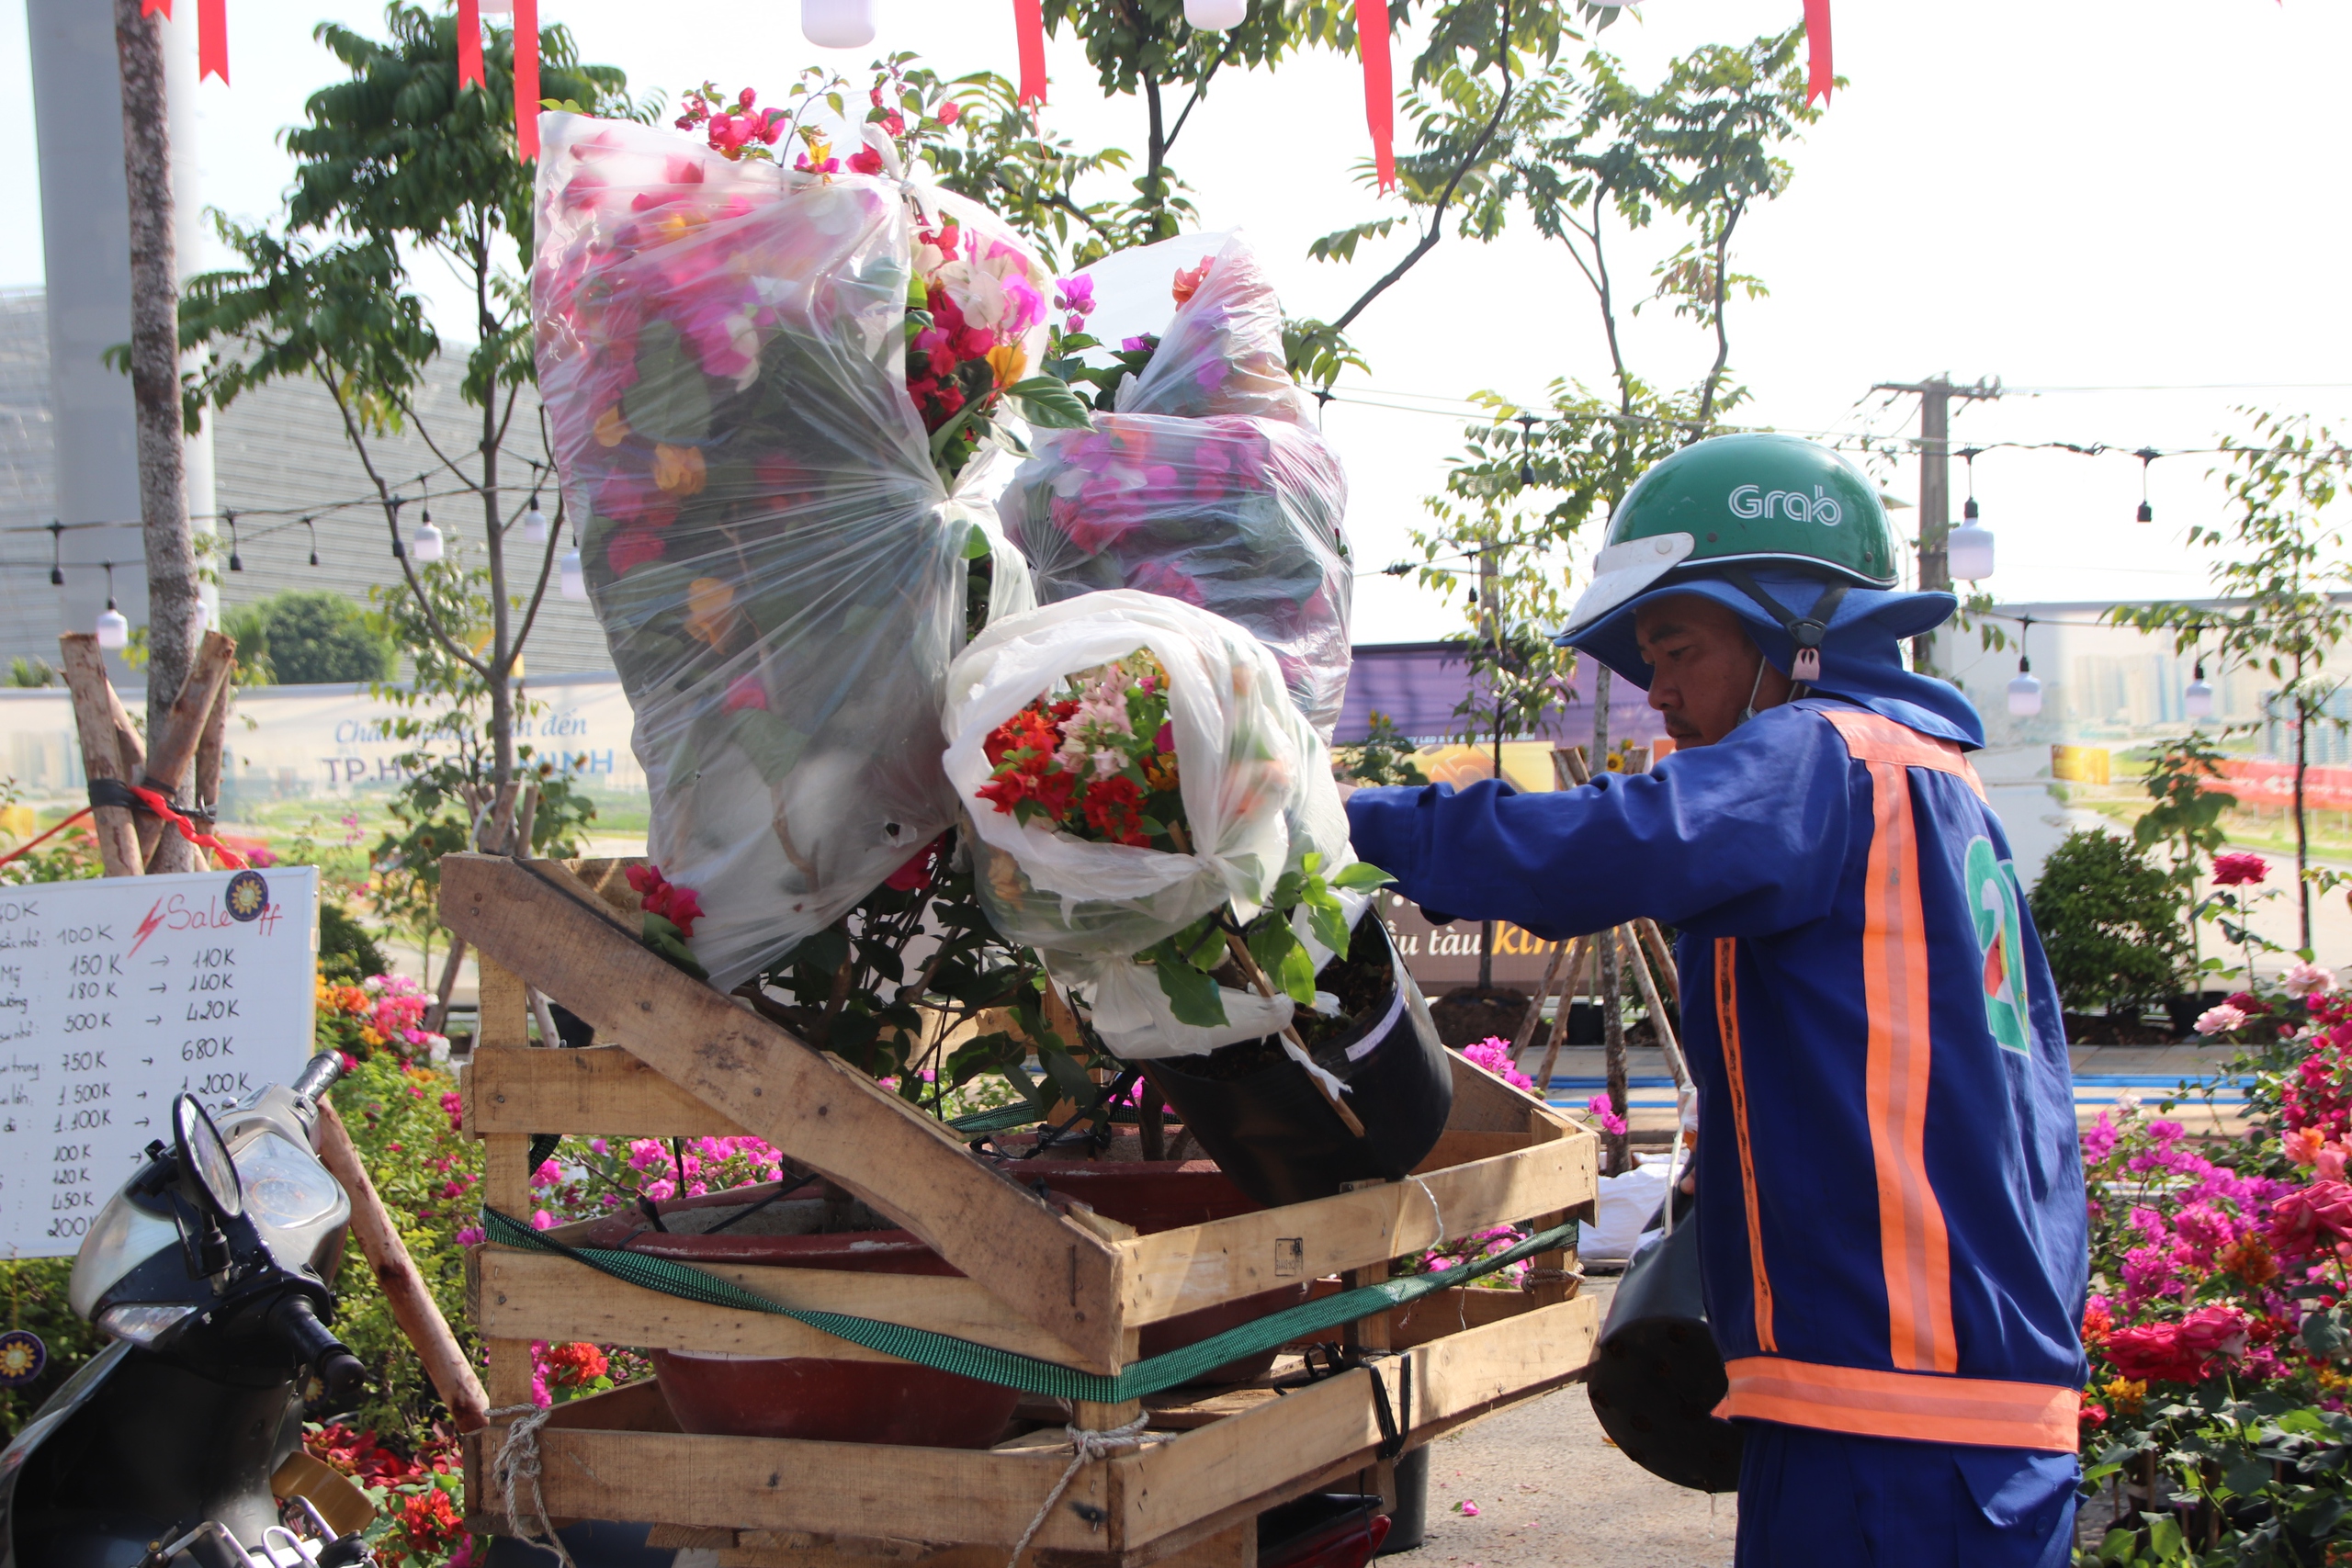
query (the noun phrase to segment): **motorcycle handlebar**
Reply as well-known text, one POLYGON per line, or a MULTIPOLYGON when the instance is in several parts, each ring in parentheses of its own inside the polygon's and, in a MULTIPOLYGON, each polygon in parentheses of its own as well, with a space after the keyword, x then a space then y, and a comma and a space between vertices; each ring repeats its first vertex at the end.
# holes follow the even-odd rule
POLYGON ((340 1053, 330 1050, 315 1055, 307 1065, 290 1088, 296 1096, 318 1101, 345 1077, 345 1068, 340 1053))
POLYGON ((318 1377, 329 1402, 339 1404, 357 1391, 365 1380, 365 1370, 353 1353, 319 1321, 309 1297, 290 1293, 271 1309, 267 1322, 281 1342, 318 1377))

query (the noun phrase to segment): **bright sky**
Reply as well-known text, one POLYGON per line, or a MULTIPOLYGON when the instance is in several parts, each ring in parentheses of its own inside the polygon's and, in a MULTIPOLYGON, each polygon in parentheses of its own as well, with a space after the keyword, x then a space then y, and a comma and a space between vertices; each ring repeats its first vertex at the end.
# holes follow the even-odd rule
MULTIPOLYGON (((1797 147, 1793 189, 1745 226, 1737 261, 1772 289, 1733 315, 1734 367, 1755 393, 1747 418, 1797 432, 1915 431, 1914 401, 1871 398, 1876 381, 1999 377, 2011 395, 1958 415, 1958 440, 2209 447, 2245 402, 2343 422, 2352 400, 2352 317, 2339 299, 2352 222, 2335 188, 2352 134, 2341 111, 2341 62, 2352 54, 2352 10, 2314 0, 1984 0, 1972 5, 1835 0, 1837 66, 1853 83, 1797 147)), ((1266 255, 1294 312, 1331 314, 1386 266, 1401 241, 1343 268, 1306 259, 1309 240, 1382 209, 1351 176, 1366 147, 1353 62, 1313 55, 1271 73, 1221 78, 1177 151, 1208 227, 1243 226, 1266 255)), ((1349 395, 1389 402, 1457 400, 1483 387, 1531 400, 1555 375, 1604 379, 1606 357, 1585 286, 1562 255, 1524 231, 1487 247, 1450 239, 1357 324, 1373 372, 1342 385, 1349 395)), ((1979 460, 1975 492, 1999 540, 2000 571, 1986 585, 2009 601, 2191 594, 2205 581, 2184 545, 2188 525, 2220 516, 2207 457, 2183 456, 2154 467, 2154 525, 2133 523, 2142 476, 2135 458, 1995 451, 1979 460)), ((769 87, 819 57, 854 73, 873 52, 906 47, 949 73, 1015 64, 1010 0, 878 0, 884 31, 873 50, 826 55, 800 40, 795 5, 651 6, 643 0, 544 0, 544 15, 572 27, 588 59, 624 66, 635 85, 676 91, 707 76, 769 87)), ((205 200, 249 220, 271 213, 289 175, 275 136, 336 68, 308 33, 321 17, 379 27, 372 0, 229 0, 234 87, 203 86, 200 164, 205 200)), ((1327 416, 1354 490, 1350 526, 1367 567, 1397 558, 1459 435, 1458 421, 1341 401, 1327 416)), ((1652 0, 1603 35, 1645 81, 1670 56, 1708 41, 1739 42, 1795 21, 1800 0, 1652 0)), ((29 79, 22 24, 0 30, 0 136, 24 152, 1 169, 0 287, 42 279, 29 79)), ((1141 145, 1141 104, 1101 99, 1075 41, 1054 43, 1052 126, 1085 144, 1141 145)), ((1442 636, 1455 614, 1397 580, 1359 581, 1359 640, 1442 636)), ((1634 355, 1658 379, 1696 375, 1704 344, 1658 310, 1635 325, 1634 355)), ((1916 496, 1915 468, 1884 474, 1894 494, 1916 496)))

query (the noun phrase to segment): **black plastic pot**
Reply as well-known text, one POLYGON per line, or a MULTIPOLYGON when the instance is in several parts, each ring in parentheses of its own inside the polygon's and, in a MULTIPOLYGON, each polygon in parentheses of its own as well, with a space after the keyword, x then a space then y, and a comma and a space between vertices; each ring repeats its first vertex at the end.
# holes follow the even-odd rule
POLYGON ((1350 1132, 1300 1064, 1287 1058, 1248 1077, 1230 1079, 1203 1077, 1165 1059, 1141 1064, 1168 1103, 1232 1182, 1257 1202, 1272 1207, 1333 1195, 1351 1181, 1402 1179, 1433 1148, 1450 1116, 1453 1090, 1450 1065, 1426 1003, 1397 957, 1385 924, 1368 913, 1357 930, 1358 955, 1366 957, 1363 944, 1376 942, 1390 969, 1390 985, 1349 1029, 1317 1051, 1316 1061, 1348 1085, 1347 1102, 1366 1131, 1361 1139, 1350 1132))
POLYGON ((1679 1485, 1712 1494, 1736 1491, 1745 1437, 1736 1426, 1712 1414, 1729 1390, 1725 1368, 1707 1321, 1702 1292, 1697 1215, 1679 1219, 1674 1232, 1634 1260, 1615 1292, 1588 1379, 1589 1394, 1599 1423, 1624 1454, 1651 1472, 1679 1485))
POLYGON ((1389 1535, 1374 1555, 1385 1556, 1417 1550, 1424 1543, 1427 1523, 1430 1449, 1426 1446, 1406 1451, 1395 1463, 1396 1503, 1389 1535))
POLYGON ((2176 1040, 2187 1040, 2192 1035, 2195 1021, 2205 1011, 2227 1000, 2230 992, 2209 990, 2193 995, 2182 994, 2167 998, 2165 1006, 2176 1040))

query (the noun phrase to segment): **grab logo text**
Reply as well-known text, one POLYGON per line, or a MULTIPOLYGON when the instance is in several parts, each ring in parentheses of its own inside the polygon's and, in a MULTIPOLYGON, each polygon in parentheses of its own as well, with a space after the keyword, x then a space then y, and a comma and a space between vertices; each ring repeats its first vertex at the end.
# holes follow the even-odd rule
POLYGON ((1800 492, 1777 490, 1766 491, 1753 483, 1736 487, 1727 499, 1732 513, 1744 519, 1769 518, 1777 513, 1791 521, 1817 523, 1828 526, 1837 526, 1842 521, 1842 510, 1836 499, 1828 496, 1816 485, 1810 498, 1800 492))

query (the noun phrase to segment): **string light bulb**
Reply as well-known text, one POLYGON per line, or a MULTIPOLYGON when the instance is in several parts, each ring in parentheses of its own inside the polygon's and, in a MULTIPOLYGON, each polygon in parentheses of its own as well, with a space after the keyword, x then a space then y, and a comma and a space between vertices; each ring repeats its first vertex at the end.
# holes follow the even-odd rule
POLYGON ((2027 637, 2030 632, 2030 617, 2022 619, 2019 636, 2018 674, 2007 684, 2007 711, 2015 716, 2031 716, 2040 714, 2042 705, 2042 682, 2031 674, 2030 660, 2027 654, 2027 637))
POLYGON ((421 562, 429 563, 439 560, 444 556, 444 537, 442 532, 433 524, 428 507, 421 513, 421 523, 412 537, 411 546, 415 559, 421 562))
POLYGON ((128 646, 130 638, 130 624, 118 609, 112 585, 113 562, 108 561, 104 564, 107 584, 107 594, 105 609, 96 619, 95 629, 97 645, 103 649, 121 649, 128 646))
POLYGON ((310 534, 310 545, 309 564, 313 568, 320 566, 316 545, 314 520, 309 516, 300 520, 310 534))
POLYGON ((548 540, 549 530, 548 520, 540 507, 538 495, 535 491, 521 519, 522 536, 525 542, 532 544, 543 544, 548 540))
POLYGON ((2200 656, 2195 663, 2192 680, 2183 693, 2184 713, 2189 719, 2209 718, 2214 711, 2215 697, 2213 686, 2208 683, 2200 656))
POLYGON ((236 515, 232 509, 223 513, 232 534, 232 546, 227 568, 232 572, 243 572, 244 569, 240 551, 236 515))
POLYGON ((50 578, 51 586, 62 586, 64 581, 60 555, 60 546, 64 526, 61 521, 53 519, 47 528, 52 537, 52 563, 50 578))
POLYGON ((1516 417, 1521 430, 1521 458, 1518 478, 1521 488, 1532 488, 1538 481, 1532 462, 1531 446, 1532 426, 1535 422, 1535 415, 1523 413, 1516 417))
POLYGON ((1992 576, 1995 567, 1995 535, 1981 524, 1979 506, 1973 495, 1973 461, 1977 450, 1970 449, 1962 454, 1968 466, 1968 497, 1964 504, 1962 524, 1946 535, 1947 571, 1952 579, 1974 581, 1992 576))
POLYGON ((857 49, 870 44, 876 34, 874 0, 801 0, 801 23, 804 36, 810 44, 828 49, 857 49))
POLYGON ((2143 496, 2136 512, 2136 521, 2142 524, 2149 524, 2153 522, 2154 513, 2148 492, 2150 469, 2153 460, 2160 455, 2152 448, 2143 448, 2135 454, 2143 462, 2143 496))
POLYGON ((585 600, 589 596, 584 576, 584 568, 582 553, 578 546, 578 528, 574 524, 574 547, 562 557, 560 565, 560 585, 562 597, 572 600, 585 600))

